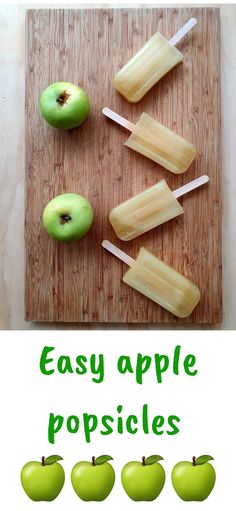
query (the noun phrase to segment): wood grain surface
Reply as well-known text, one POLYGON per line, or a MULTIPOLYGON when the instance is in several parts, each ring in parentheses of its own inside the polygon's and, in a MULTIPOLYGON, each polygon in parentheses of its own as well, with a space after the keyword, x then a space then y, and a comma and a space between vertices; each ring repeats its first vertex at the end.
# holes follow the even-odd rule
POLYGON ((220 191, 221 169, 220 124, 220 62, 219 9, 176 9, 61 10, 31 10, 27 12, 26 61, 26 261, 25 314, 27 320, 37 321, 187 323, 220 324, 222 313, 221 284, 221 208, 220 191), (144 246, 199 285, 202 294, 201 301, 191 316, 185 320, 179 320, 121 282, 126 266, 101 249, 101 240, 105 238, 114 242, 134 258, 140 247, 144 246), (113 206, 165 178, 172 190, 204 173, 208 173, 211 182, 204 189, 193 192, 181 200, 185 211, 184 215, 128 243, 118 241, 108 221, 108 213, 113 206), (128 104, 112 87, 114 73, 158 30, 169 39, 192 15, 197 17, 198 25, 178 48, 185 54, 184 63, 175 68, 136 105, 128 104), (144 111, 195 144, 197 149, 197 158, 185 175, 179 176, 173 175, 156 164, 123 146, 127 133, 104 118, 101 112, 102 106, 108 106, 135 123, 144 111), (41 218, 44 207, 53 196, 65 192, 78 192, 90 199, 95 211, 95 221, 90 233, 77 243, 67 245, 58 243, 48 237, 42 226, 41 218), (83 126, 69 132, 61 132, 50 127, 40 117, 38 106, 39 97, 47 84, 61 80, 79 83, 88 92, 92 106, 90 116, 83 126))

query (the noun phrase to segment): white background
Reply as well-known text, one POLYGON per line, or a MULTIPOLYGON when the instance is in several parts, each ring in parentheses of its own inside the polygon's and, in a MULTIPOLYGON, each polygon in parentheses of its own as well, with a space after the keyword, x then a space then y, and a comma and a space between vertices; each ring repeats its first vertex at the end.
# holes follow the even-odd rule
POLYGON ((233 332, 149 332, 145 331, 115 332, 1 332, 1 436, 1 501, 4 505, 4 511, 63 510, 61 509, 80 510, 111 509, 118 510, 122 506, 131 510, 159 509, 163 511, 171 509, 182 510, 194 509, 212 510, 225 508, 229 511, 234 509, 235 463, 235 364, 236 346, 233 332), (71 414, 80 416, 85 412, 94 413, 100 417, 104 414, 116 415, 116 405, 121 404, 127 414, 138 414, 145 403, 149 404, 151 416, 177 414, 181 418, 180 433, 174 436, 144 435, 141 431, 135 435, 130 434, 103 436, 93 432, 91 444, 85 444, 83 432, 72 435, 64 429, 56 436, 55 446, 48 444, 47 435, 48 418, 51 411, 66 417, 71 414), (113 464, 116 474, 116 483, 108 499, 101 503, 84 503, 75 494, 70 482, 70 470, 77 461, 101 455, 110 453, 114 458, 113 464), (217 476, 216 486, 208 499, 201 503, 185 503, 175 494, 170 481, 171 471, 176 462, 208 453, 215 458, 213 462, 217 476), (120 473, 123 465, 128 461, 140 459, 151 454, 160 454, 165 459, 162 463, 166 472, 166 483, 160 497, 151 503, 135 503, 126 496, 120 482, 120 473), (66 474, 65 486, 57 499, 49 503, 35 503, 28 499, 20 484, 20 472, 23 465, 30 460, 40 460, 41 455, 60 454, 64 459, 62 463, 66 474), (135 363, 138 352, 151 356, 155 353, 168 354, 171 362, 176 344, 181 346, 181 362, 188 353, 196 354, 198 375, 194 377, 187 376, 180 364, 180 376, 175 376, 170 370, 163 375, 163 384, 156 384, 154 369, 149 369, 142 386, 136 384, 133 375, 120 376, 116 369, 117 358, 122 354, 130 355, 135 363), (100 384, 92 383, 90 371, 82 377, 76 374, 44 376, 39 371, 39 361, 42 350, 45 345, 56 347, 55 358, 60 355, 70 355, 72 362, 78 354, 104 353, 105 357, 105 381, 100 384))
MULTIPOLYGON (((212 511, 225 509, 230 511, 235 509, 235 418, 235 369, 236 353, 235 332, 146 332, 45 332, 1 332, 1 368, 0 372, 1 394, 0 446, 1 458, 0 468, 1 478, 1 508, 5 511, 45 511, 113 509, 118 510, 122 506, 131 510, 159 509, 163 511, 173 509, 182 511, 199 509, 212 511), (58 434, 55 446, 50 446, 47 440, 47 426, 49 412, 80 415, 87 411, 100 416, 104 413, 115 414, 116 405, 122 404, 128 413, 138 413, 144 403, 148 403, 153 415, 160 414, 167 416, 173 412, 181 417, 180 433, 174 437, 138 434, 120 436, 116 434, 105 437, 94 433, 91 445, 86 445, 81 434, 71 435, 64 430, 58 434), (172 355, 176 344, 182 345, 183 354, 194 353, 197 358, 198 376, 191 378, 182 373, 177 377, 167 372, 162 385, 155 384, 154 372, 145 378, 143 387, 136 385, 131 377, 120 377, 115 370, 117 357, 122 353, 130 354, 135 358, 138 351, 151 355, 156 352, 172 355), (116 472, 116 483, 111 495, 103 503, 83 503, 75 494, 70 483, 70 470, 77 461, 88 458, 109 452, 114 458, 113 466, 116 472), (161 454, 165 459, 163 463, 166 473, 166 483, 160 496, 153 503, 134 503, 124 494, 120 481, 120 473, 123 465, 128 461, 155 453, 161 454), (216 485, 210 497, 203 503, 186 503, 180 500, 173 490, 170 480, 171 471, 175 463, 202 454, 213 454, 217 478, 216 485), (21 488, 20 473, 22 466, 28 461, 55 453, 62 454, 66 478, 65 485, 57 500, 50 503, 35 503, 29 500, 21 488), (92 383, 90 375, 79 377, 75 375, 45 377, 41 375, 38 368, 41 351, 45 345, 57 346, 57 354, 68 354, 72 358, 79 354, 104 353, 106 364, 105 382, 99 385, 92 383)), ((233 114, 226 105, 234 82, 230 78, 234 68, 232 59, 228 70, 226 57, 232 44, 224 28, 223 63, 224 93, 222 98, 223 110, 223 129, 229 129, 223 145, 223 157, 227 159, 227 178, 225 186, 225 225, 229 226, 232 216, 226 210, 230 204, 231 212, 236 203, 230 203, 234 184, 228 180, 233 168, 233 149, 229 156, 228 141, 234 138, 233 114)), ((9 314, 9 322, 14 316, 19 300, 15 287, 16 277, 12 266, 6 277, 14 290, 12 294, 13 308, 9 314)), ((229 260, 225 270, 225 290, 229 293, 235 271, 229 260)), ((225 260, 233 251, 233 224, 223 244, 232 248, 225 253, 225 260)), ((225 300, 226 314, 233 309, 234 296, 225 300)), ((6 260, 11 262, 12 243, 6 260)), ((8 111, 3 121, 12 120, 8 111)), ((7 302, 7 295, 4 288, 3 299, 7 302)), ((11 222, 11 232, 16 236, 11 222)), ((19 259, 18 249, 15 264, 19 259)), ((17 23, 13 15, 12 24, 17 23)), ((38 5, 49 2, 42 0, 38 5)), ((7 64, 12 62, 12 55, 7 64)), ((13 320, 13 328, 17 327, 13 320)))

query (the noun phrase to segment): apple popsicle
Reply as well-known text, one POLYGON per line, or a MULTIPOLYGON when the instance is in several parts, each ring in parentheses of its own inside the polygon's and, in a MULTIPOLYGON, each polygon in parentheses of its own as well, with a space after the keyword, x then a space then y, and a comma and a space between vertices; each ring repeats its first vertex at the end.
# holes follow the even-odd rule
POLYGON ((110 213, 109 219, 118 238, 124 241, 129 241, 162 224, 176 217, 184 212, 183 208, 178 202, 177 198, 206 183, 209 181, 209 176, 203 175, 196 179, 172 192, 164 179, 144 191, 113 208, 110 213))
POLYGON ((192 17, 169 41, 158 32, 125 64, 114 77, 114 85, 117 91, 122 95, 130 102, 134 103, 139 101, 156 83, 176 65, 183 60, 184 56, 175 46, 197 23, 196 19, 192 17))
POLYGON ((146 249, 142 247, 139 252, 136 261, 105 239, 101 245, 113 254, 127 264, 130 268, 125 274, 123 278, 124 282, 173 314, 179 318, 184 318, 190 315, 200 300, 200 291, 198 287, 184 276, 162 261, 155 256, 146 249))
POLYGON ((142 114, 137 124, 136 125, 132 123, 107 107, 104 107, 102 111, 104 115, 121 125, 131 132, 131 134, 125 144, 126 146, 151 159, 173 173, 178 174, 184 173, 189 167, 196 155, 196 150, 193 144, 192 144, 171 130, 161 124, 145 113, 142 114))

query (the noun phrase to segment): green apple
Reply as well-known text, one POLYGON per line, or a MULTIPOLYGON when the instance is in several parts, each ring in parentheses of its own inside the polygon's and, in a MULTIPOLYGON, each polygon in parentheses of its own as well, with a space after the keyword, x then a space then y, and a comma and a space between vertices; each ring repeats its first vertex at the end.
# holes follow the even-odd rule
POLYGON ((213 460, 212 456, 204 455, 197 458, 193 457, 191 462, 185 461, 177 463, 173 469, 172 474, 172 483, 176 492, 181 499, 185 501, 203 501, 209 496, 215 484, 216 476, 214 468, 208 461, 213 460))
POLYGON ((44 119, 51 125, 56 128, 65 129, 72 129, 82 124, 88 115, 90 106, 88 97, 84 90, 78 86, 67 82, 57 82, 48 86, 41 95, 39 104, 41 113, 44 119))
POLYGON ((164 459, 158 455, 152 455, 147 458, 143 457, 142 462, 132 461, 128 463, 123 467, 121 477, 123 487, 129 497, 135 501, 152 501, 158 497, 162 490, 165 482, 165 472, 162 465, 157 462, 164 459))
POLYGON ((108 461, 113 459, 111 456, 103 455, 96 458, 92 457, 92 462, 84 461, 78 462, 73 468, 71 474, 71 480, 73 488, 79 497, 84 501, 102 501, 108 497, 114 485, 115 479, 115 473, 113 468, 108 461))
POLYGON ((34 501, 53 501, 59 494, 64 486, 65 477, 64 468, 56 461, 62 460, 61 456, 53 455, 47 458, 43 457, 41 462, 31 461, 24 465, 21 472, 21 482, 24 490, 29 498, 34 501))
POLYGON ((91 204, 83 196, 73 193, 67 193, 54 197, 46 206, 43 213, 43 223, 44 227, 50 236, 57 240, 68 242, 76 241, 85 235, 91 227, 93 220, 93 210, 91 204))

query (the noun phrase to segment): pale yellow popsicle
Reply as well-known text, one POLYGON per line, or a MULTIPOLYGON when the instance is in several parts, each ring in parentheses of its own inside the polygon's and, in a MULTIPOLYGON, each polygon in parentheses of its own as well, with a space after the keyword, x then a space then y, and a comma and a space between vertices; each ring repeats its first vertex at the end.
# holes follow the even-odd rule
POLYGON ((117 236, 124 241, 131 240, 142 234, 183 213, 183 209, 168 186, 165 180, 161 180, 161 181, 141 193, 117 206, 110 211, 109 219, 117 236))
POLYGON ((142 247, 139 252, 136 260, 132 259, 126 254, 108 241, 104 240, 101 245, 123 261, 131 267, 125 274, 123 278, 124 282, 173 314, 180 318, 184 318, 190 315, 198 303, 201 295, 198 287, 184 276, 166 264, 148 251, 142 247))
POLYGON ((181 174, 187 170, 196 156, 196 150, 194 145, 161 124, 145 113, 143 113, 128 139, 125 143, 126 146, 149 158, 174 173, 181 174))
POLYGON ((183 60, 184 56, 175 46, 182 38, 196 23, 196 19, 192 17, 179 31, 173 38, 169 41, 158 32, 123 66, 114 77, 114 85, 117 91, 125 97, 128 101, 133 103, 137 102, 166 74, 176 65, 183 60))
POLYGON ((139 252, 136 260, 123 277, 123 281, 155 302, 160 305, 179 318, 184 318, 190 315, 200 300, 200 292, 197 286, 181 274, 150 253, 149 251, 142 247, 139 252))
POLYGON ((131 134, 125 143, 126 146, 149 158, 175 174, 180 174, 186 171, 196 156, 196 150, 194 145, 161 124, 145 113, 142 114, 137 124, 135 125, 106 106, 102 109, 103 114, 125 128, 132 133, 131 134))
POLYGON ((184 56, 175 46, 171 46, 166 38, 165 38, 158 31, 124 66, 118 72, 114 78, 114 85, 117 91, 124 96, 127 101, 134 103, 138 102, 158 81, 176 65, 183 60, 184 56))
POLYGON ((184 210, 176 199, 207 183, 210 178, 206 175, 202 175, 196 179, 182 186, 176 190, 171 191, 164 179, 153 186, 113 208, 110 213, 109 218, 112 225, 117 236, 124 241, 129 241, 146 232, 183 213, 184 210))

